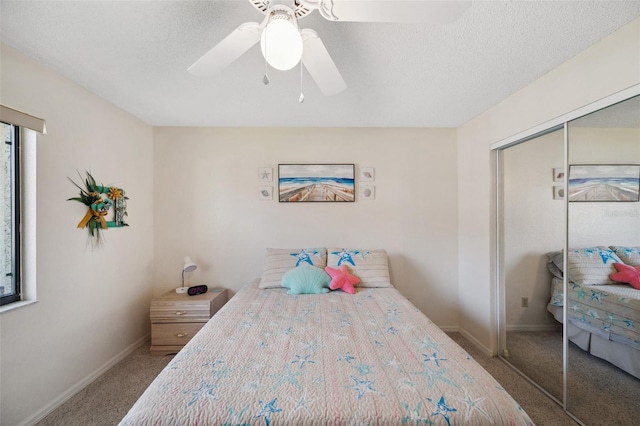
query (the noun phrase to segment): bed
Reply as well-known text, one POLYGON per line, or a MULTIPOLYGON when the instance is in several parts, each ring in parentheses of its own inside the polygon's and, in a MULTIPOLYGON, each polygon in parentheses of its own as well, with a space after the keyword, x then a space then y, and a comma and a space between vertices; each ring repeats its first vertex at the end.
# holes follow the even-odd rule
POLYGON ((356 287, 354 295, 340 290, 319 294, 287 295, 287 288, 261 288, 256 282, 242 288, 196 335, 174 358, 146 390, 122 421, 121 425, 242 425, 252 424, 357 425, 423 424, 444 425, 458 424, 531 425, 531 420, 519 405, 492 376, 393 287, 356 287))
MULTIPOLYGON (((574 249, 569 256, 568 308, 567 315, 569 340, 584 350, 615 365, 635 377, 640 379, 640 311, 640 291, 627 284, 613 282, 608 276, 616 270, 610 266, 614 263, 624 263, 635 264, 637 258, 626 256, 618 246, 598 247, 590 249, 574 249), (595 254, 587 261, 589 250, 595 254)), ((558 322, 563 323, 564 292, 562 276, 557 269, 563 269, 558 257, 560 252, 548 253, 550 263, 549 268, 554 275, 551 281, 551 298, 546 308, 558 322), (553 265, 560 268, 554 269, 553 265)), ((627 248, 627 255, 632 249, 640 255, 638 248, 627 248)))

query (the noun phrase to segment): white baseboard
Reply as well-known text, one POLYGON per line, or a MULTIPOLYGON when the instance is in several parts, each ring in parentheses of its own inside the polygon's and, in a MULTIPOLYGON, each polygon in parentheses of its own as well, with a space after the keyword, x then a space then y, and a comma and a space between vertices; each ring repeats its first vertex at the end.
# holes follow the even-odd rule
POLYGON ((457 326, 441 326, 440 329, 447 333, 452 332, 457 332, 463 335, 467 339, 475 346, 479 348, 484 353, 492 357, 496 355, 488 348, 482 344, 474 337, 465 330, 457 326))
POLYGON ((515 331, 516 332, 532 332, 555 331, 562 330, 562 324, 526 324, 522 325, 506 325, 506 331, 509 332, 515 331))
POLYGON ((493 357, 497 355, 496 353, 495 353, 489 348, 484 345, 478 340, 464 329, 460 328, 459 332, 473 344, 488 356, 493 357))
POLYGON ((147 334, 139 339, 119 353, 114 356, 93 372, 68 389, 62 394, 43 407, 37 412, 17 425, 19 426, 33 426, 45 417, 95 380, 123 359, 145 343, 150 339, 150 334, 147 334))

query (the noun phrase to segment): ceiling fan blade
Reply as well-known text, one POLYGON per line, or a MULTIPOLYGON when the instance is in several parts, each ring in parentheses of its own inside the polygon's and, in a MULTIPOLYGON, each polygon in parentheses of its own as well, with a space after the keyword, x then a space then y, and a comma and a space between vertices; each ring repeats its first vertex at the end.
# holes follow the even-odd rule
POLYGON ((435 24, 445 24, 457 20, 471 5, 471 0, 448 1, 440 0, 333 0, 333 7, 327 7, 327 2, 320 12, 327 19, 341 21, 364 22, 409 22, 435 24))
POLYGON ((217 74, 232 63, 246 52, 260 40, 262 30, 259 24, 254 22, 249 22, 241 25, 189 67, 188 71, 195 75, 213 75, 217 74))
POLYGON ((304 29, 301 31, 303 39, 303 52, 302 61, 305 67, 324 95, 333 95, 345 90, 347 86, 333 61, 323 43, 316 32, 310 29, 304 29))

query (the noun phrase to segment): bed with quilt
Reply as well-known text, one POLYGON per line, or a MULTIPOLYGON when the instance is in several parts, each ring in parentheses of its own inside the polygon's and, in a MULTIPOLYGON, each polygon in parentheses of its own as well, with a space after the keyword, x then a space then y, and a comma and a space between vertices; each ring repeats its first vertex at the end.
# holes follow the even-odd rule
POLYGON ((459 424, 529 425, 533 423, 519 405, 494 378, 392 286, 388 276, 386 253, 382 250, 350 250, 329 248, 292 250, 268 249, 262 281, 243 287, 194 337, 171 361, 146 390, 122 421, 120 425, 231 425, 266 424, 324 425, 459 424), (328 275, 320 281, 318 270, 328 275))
MULTIPOLYGON (((567 302, 568 338, 582 349, 617 366, 635 377, 640 378, 640 284, 638 271, 640 267, 640 247, 604 246, 586 248, 572 249, 568 250, 568 281, 567 302)), ((560 322, 564 321, 562 310, 564 305, 562 271, 562 252, 548 253, 549 262, 548 266, 553 275, 551 286, 551 299, 546 309, 560 322)))

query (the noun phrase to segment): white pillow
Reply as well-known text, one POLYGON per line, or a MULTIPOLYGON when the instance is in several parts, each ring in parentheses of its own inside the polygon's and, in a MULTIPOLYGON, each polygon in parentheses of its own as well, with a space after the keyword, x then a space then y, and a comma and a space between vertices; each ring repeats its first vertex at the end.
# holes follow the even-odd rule
POLYGON ((361 281, 358 287, 393 287, 390 281, 388 266, 388 259, 386 251, 382 249, 372 249, 370 250, 364 249, 327 248, 327 266, 334 267, 338 267, 345 264, 350 273, 358 277, 361 281))
POLYGON ((617 273, 613 263, 620 263, 621 261, 612 250, 605 246, 599 246, 595 247, 574 249, 569 249, 568 254, 568 264, 567 269, 569 280, 581 285, 602 285, 615 283, 609 277, 610 274, 617 273))
POLYGON ((609 246, 614 252, 622 261, 624 263, 631 266, 640 266, 640 247, 629 247, 613 246, 609 246))
POLYGON ((288 271, 304 263, 324 269, 327 263, 326 248, 282 249, 267 248, 264 259, 263 273, 258 287, 263 289, 270 288, 277 288, 281 287, 282 277, 288 271))

